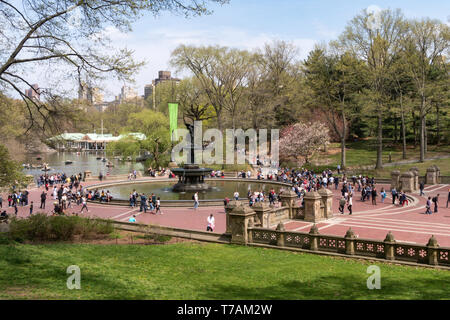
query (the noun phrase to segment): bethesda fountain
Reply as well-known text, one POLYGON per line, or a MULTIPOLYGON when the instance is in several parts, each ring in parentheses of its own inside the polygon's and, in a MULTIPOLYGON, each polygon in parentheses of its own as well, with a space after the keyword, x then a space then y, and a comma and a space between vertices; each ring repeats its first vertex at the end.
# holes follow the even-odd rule
POLYGON ((205 181, 205 176, 210 174, 213 170, 209 168, 201 168, 195 164, 195 152, 203 152, 203 147, 195 144, 194 141, 194 126, 186 123, 185 125, 189 131, 191 139, 189 151, 190 155, 190 164, 185 164, 180 168, 172 168, 171 171, 179 178, 178 183, 173 186, 172 191, 175 192, 189 192, 206 191, 210 189, 208 185, 205 181))

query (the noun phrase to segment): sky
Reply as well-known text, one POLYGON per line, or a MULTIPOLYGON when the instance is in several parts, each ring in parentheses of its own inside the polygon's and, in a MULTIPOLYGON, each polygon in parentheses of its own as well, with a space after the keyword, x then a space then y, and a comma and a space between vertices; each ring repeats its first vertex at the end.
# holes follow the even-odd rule
MULTIPOLYGON (((417 18, 428 17, 450 23, 450 1, 442 0, 326 0, 232 0, 224 6, 212 5, 213 14, 206 16, 186 18, 165 12, 157 17, 147 14, 133 24, 133 32, 125 34, 109 27, 106 31, 117 48, 126 47, 135 51, 136 60, 145 60, 146 64, 139 73, 135 75, 136 83, 131 85, 140 95, 144 95, 144 86, 156 78, 159 70, 169 70, 176 76, 173 69, 169 66, 170 54, 179 44, 196 45, 219 45, 251 50, 278 39, 291 42, 299 48, 299 58, 304 59, 315 44, 328 41, 337 38, 350 20, 364 9, 375 6, 382 9, 401 9, 407 18, 417 18)), ((110 99, 119 94, 122 83, 115 81, 105 83, 105 99, 110 99)))

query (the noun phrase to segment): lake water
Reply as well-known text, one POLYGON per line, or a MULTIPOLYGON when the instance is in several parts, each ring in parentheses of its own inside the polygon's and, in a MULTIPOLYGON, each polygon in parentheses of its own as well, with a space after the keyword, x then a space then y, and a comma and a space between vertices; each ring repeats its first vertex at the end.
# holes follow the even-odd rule
MULTIPOLYGON (((44 153, 40 155, 32 154, 26 154, 23 159, 22 163, 29 164, 38 165, 43 163, 47 163, 51 169, 48 174, 57 173, 65 173, 68 175, 83 173, 87 170, 92 172, 93 176, 97 176, 101 173, 104 175, 128 174, 134 170, 143 171, 144 169, 143 163, 127 162, 119 161, 115 159, 106 157, 104 152, 82 152, 78 154, 75 152, 54 152, 52 153, 44 153), (110 168, 106 166, 107 162, 102 162, 101 160, 97 160, 97 157, 105 157, 113 163, 114 167, 110 168), (65 164, 65 161, 73 161, 73 164, 65 164), (42 157, 42 160, 37 160, 37 157, 42 157)), ((36 176, 38 176, 44 173, 41 169, 24 169, 24 173, 36 176)))

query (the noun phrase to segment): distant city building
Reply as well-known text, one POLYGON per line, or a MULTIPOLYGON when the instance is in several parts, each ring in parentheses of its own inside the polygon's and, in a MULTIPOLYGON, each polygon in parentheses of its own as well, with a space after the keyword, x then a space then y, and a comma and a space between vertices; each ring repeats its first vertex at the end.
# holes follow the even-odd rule
POLYGON ((153 84, 148 84, 150 85, 146 85, 144 89, 144 99, 146 100, 150 97, 152 96, 153 92, 153 84))
POLYGON ((170 71, 159 71, 158 74, 158 78, 153 80, 152 79, 152 84, 149 84, 144 87, 144 99, 146 100, 151 96, 153 96, 153 103, 155 103, 155 98, 154 94, 156 86, 161 83, 168 82, 173 82, 177 84, 181 81, 181 79, 175 78, 172 77, 170 71))
POLYGON ((119 99, 120 103, 122 103, 126 101, 131 99, 135 99, 138 95, 136 91, 132 88, 127 86, 123 86, 121 89, 121 94, 119 95, 119 99))
POLYGON ((39 84, 33 84, 30 89, 26 89, 25 91, 25 95, 29 98, 33 100, 40 100, 40 89, 38 85, 39 84))

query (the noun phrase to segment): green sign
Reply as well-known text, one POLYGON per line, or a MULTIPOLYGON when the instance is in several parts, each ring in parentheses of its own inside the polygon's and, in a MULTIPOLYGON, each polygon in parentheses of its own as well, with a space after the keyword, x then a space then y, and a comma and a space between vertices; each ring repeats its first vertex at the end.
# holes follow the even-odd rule
POLYGON ((178 137, 176 132, 177 128, 178 118, 178 104, 176 103, 170 103, 168 104, 169 108, 170 122, 170 127, 171 137, 173 141, 178 140, 178 137))

